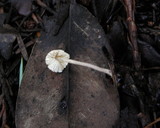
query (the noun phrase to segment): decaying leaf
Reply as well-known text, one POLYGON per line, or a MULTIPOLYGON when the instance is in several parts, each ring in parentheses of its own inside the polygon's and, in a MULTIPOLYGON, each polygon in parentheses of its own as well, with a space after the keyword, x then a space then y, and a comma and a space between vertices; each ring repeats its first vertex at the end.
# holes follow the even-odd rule
POLYGON ((95 6, 96 12, 95 13, 97 14, 94 14, 98 17, 99 21, 105 20, 105 21, 109 20, 109 19, 114 8, 118 1, 119 0, 92 0, 95 2, 95 6))
POLYGON ((5 29, 1 27, 0 30, 0 52, 1 56, 5 58, 7 60, 11 57, 13 42, 14 42, 16 38, 16 34, 11 32, 10 31, 10 30, 5 29))
POLYGON ((114 58, 115 62, 122 63, 127 57, 126 53, 128 53, 128 45, 126 35, 124 29, 124 28, 121 21, 115 21, 117 22, 113 22, 113 24, 110 30, 107 34, 108 39, 110 40, 110 44, 113 50, 114 54, 114 56, 113 54, 114 58))
POLYGON ((52 21, 55 19, 46 19, 46 31, 48 32, 43 32, 42 35, 37 43, 27 64, 22 83, 19 92, 17 101, 16 118, 16 122, 17 128, 63 128, 95 128, 99 127, 103 128, 110 127, 114 126, 119 116, 119 106, 118 93, 116 89, 108 79, 103 73, 99 73, 91 69, 87 69, 83 67, 73 66, 66 68, 64 72, 60 74, 54 73, 48 69, 45 63, 45 57, 50 50, 57 49, 62 49, 69 52, 72 58, 74 59, 92 63, 99 65, 103 67, 107 67, 107 60, 102 51, 102 47, 107 46, 108 43, 105 35, 97 20, 84 8, 80 6, 76 5, 71 5, 70 12, 70 19, 66 20, 64 24, 57 35, 53 36, 54 33, 53 28, 56 24, 52 21))
POLYGON ((66 111, 65 113, 61 114, 58 112, 62 109, 60 106, 61 100, 66 96, 67 90, 67 71, 63 72, 62 74, 58 74, 54 73, 48 69, 45 63, 45 57, 50 50, 55 49, 65 49, 66 43, 66 41, 68 37, 68 33, 66 33, 66 30, 68 26, 68 25, 67 21, 64 26, 61 30, 59 34, 55 37, 53 35, 54 32, 52 30, 55 24, 54 25, 53 19, 51 20, 51 19, 46 21, 46 27, 47 33, 43 32, 42 35, 36 45, 29 60, 28 61, 25 72, 23 78, 17 101, 16 123, 17 127, 18 128, 27 128, 25 127, 32 128, 40 128, 38 127, 44 128, 48 127, 49 128, 58 128, 56 127, 63 128, 68 128, 67 113, 67 109, 63 111, 66 111))
POLYGON ((0 14, 0 25, 1 27, 4 23, 6 16, 6 14, 4 13, 2 14, 0 14))
MULTIPOLYGON (((70 106, 69 110, 70 116, 69 115, 70 125, 71 128, 99 128, 97 127, 103 128, 107 127, 110 128, 114 126, 118 118, 119 112, 119 107, 118 102, 119 104, 118 98, 117 100, 118 94, 116 88, 109 82, 107 80, 106 76, 103 74, 90 69, 86 69, 82 67, 71 65, 70 68, 69 80, 70 96, 70 106)), ((107 60, 103 53, 102 48, 104 46, 110 47, 107 44, 109 43, 106 38, 105 34, 95 18, 84 8, 80 6, 76 5, 71 5, 71 23, 72 23, 70 36, 71 34, 70 50, 71 58, 78 60, 83 60, 84 62, 88 62, 97 65, 101 67, 107 66, 107 60)))
POLYGON ((147 42, 139 40, 138 39, 139 47, 141 51, 143 62, 145 66, 153 67, 156 66, 160 66, 160 53, 150 44, 146 41, 147 42))
POLYGON ((26 16, 29 14, 30 14, 31 10, 32 2, 32 0, 22 0, 24 1, 20 0, 11 0, 11 4, 18 10, 19 14, 26 16))
POLYGON ((94 0, 76 0, 86 6, 88 6, 91 2, 92 1, 94 0))

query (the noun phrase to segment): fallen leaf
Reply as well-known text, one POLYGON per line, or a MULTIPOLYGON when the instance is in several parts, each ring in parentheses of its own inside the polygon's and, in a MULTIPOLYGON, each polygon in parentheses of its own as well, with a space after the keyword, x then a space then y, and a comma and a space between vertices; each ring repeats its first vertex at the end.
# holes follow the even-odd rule
POLYGON ((11 4, 18 10, 19 14, 26 16, 30 14, 31 12, 32 0, 22 0, 24 1, 20 0, 11 0, 11 4))
POLYGON ((70 14, 69 20, 66 20, 59 32, 56 36, 53 36, 54 33, 53 28, 56 24, 52 19, 48 19, 44 25, 46 25, 46 32, 42 32, 42 34, 40 38, 32 52, 32 54, 27 64, 19 92, 17 101, 16 114, 16 122, 17 128, 40 128, 80 128, 84 127, 89 128, 95 128, 99 127, 103 128, 110 127, 114 126, 119 117, 119 102, 117 89, 103 73, 100 73, 91 69, 77 66, 71 66, 63 71, 63 73, 54 73, 48 69, 45 63, 45 57, 50 50, 57 49, 62 49, 69 52, 72 58, 86 62, 92 63, 102 67, 107 67, 107 60, 102 51, 102 47, 107 46, 106 44, 108 43, 105 35, 96 18, 89 13, 87 9, 78 5, 71 5, 70 14))
POLYGON ((95 0, 95 4, 94 2, 95 6, 97 15, 96 13, 95 15, 97 16, 99 20, 100 21, 105 20, 106 23, 107 19, 108 21, 110 17, 113 12, 113 10, 118 1, 119 0, 95 0))
POLYGON ((4 13, 2 14, 0 14, 0 26, 3 26, 4 22, 6 18, 6 14, 4 13))
POLYGON ((160 66, 160 53, 150 44, 146 42, 148 41, 144 41, 138 40, 138 43, 140 51, 142 55, 140 56, 142 56, 143 64, 146 66, 152 67, 156 66, 160 66))
POLYGON ((58 74, 54 73, 49 70, 48 69, 45 63, 45 57, 50 50, 59 48, 64 50, 67 42, 66 41, 68 37, 68 33, 66 33, 66 31, 68 27, 68 23, 66 22, 57 36, 53 36, 53 32, 52 30, 55 25, 54 23, 54 19, 46 19, 46 21, 44 24, 47 32, 42 32, 42 34, 40 38, 35 45, 35 46, 26 67, 19 92, 17 101, 16 114, 16 122, 17 128, 40 128, 38 127, 47 128, 67 128, 68 126, 68 119, 67 114, 59 114, 61 107, 59 106, 64 96, 65 98, 67 91, 67 71, 63 72, 64 73, 58 74))
POLYGON ((1 56, 5 58, 7 61, 11 56, 12 52, 13 42, 14 42, 16 38, 16 34, 9 31, 10 30, 4 29, 2 26, 0 29, 0 52, 1 56))

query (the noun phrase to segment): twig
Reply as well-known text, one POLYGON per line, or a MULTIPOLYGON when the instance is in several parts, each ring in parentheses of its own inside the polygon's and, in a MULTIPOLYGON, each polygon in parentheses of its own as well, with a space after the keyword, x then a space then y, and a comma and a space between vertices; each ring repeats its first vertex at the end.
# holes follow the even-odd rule
POLYGON ((2 60, 0 62, 1 62, 0 65, 0 83, 2 86, 2 96, 3 94, 9 106, 12 117, 14 117, 14 107, 10 96, 9 91, 6 85, 6 80, 5 82, 4 77, 5 73, 3 69, 2 60))
POLYGON ((137 29, 135 23, 134 17, 135 7, 135 0, 123 0, 124 2, 127 14, 128 29, 129 31, 130 44, 132 48, 133 54, 134 65, 137 70, 140 68, 141 64, 141 60, 140 55, 138 50, 137 39, 137 29))
POLYGON ((28 54, 23 41, 19 33, 17 36, 17 41, 19 45, 20 50, 24 59, 27 61, 28 59, 28 54))
POLYGON ((150 127, 158 122, 160 122, 160 117, 158 118, 157 119, 146 126, 143 128, 150 128, 150 127))
POLYGON ((38 25, 39 23, 39 21, 37 17, 33 12, 32 14, 32 18, 38 25))
POLYGON ((160 70, 160 67, 150 67, 148 68, 143 68, 142 70, 146 71, 153 70, 160 70))
POLYGON ((34 29, 21 29, 21 32, 37 32, 42 30, 43 29, 36 28, 34 29))
POLYGON ((4 11, 3 7, 0 7, 0 14, 3 14, 4 12, 4 11))
POLYGON ((7 120, 7 116, 6 111, 5 102, 3 102, 4 104, 4 110, 3 115, 2 124, 3 128, 5 127, 3 126, 8 126, 6 124, 7 120))
POLYGON ((8 70, 7 70, 5 74, 7 78, 10 74, 15 68, 19 63, 20 61, 20 59, 16 59, 18 60, 15 60, 8 70))
MULTIPOLYGON (((27 42, 25 45, 26 48, 34 44, 36 42, 34 41, 30 40, 32 41, 27 42)), ((15 52, 15 54, 19 54, 21 52, 19 47, 15 52)))
POLYGON ((0 97, 2 101, 1 101, 0 105, 2 105, 2 107, 0 113, 0 118, 2 118, 4 111, 4 99, 1 98, 3 98, 2 94, 1 97, 0 97))
POLYGON ((53 10, 40 0, 36 0, 37 4, 40 6, 44 8, 49 12, 53 14, 55 13, 53 10))
POLYGON ((5 82, 8 89, 10 95, 13 96, 13 92, 9 83, 8 79, 5 79, 5 82))

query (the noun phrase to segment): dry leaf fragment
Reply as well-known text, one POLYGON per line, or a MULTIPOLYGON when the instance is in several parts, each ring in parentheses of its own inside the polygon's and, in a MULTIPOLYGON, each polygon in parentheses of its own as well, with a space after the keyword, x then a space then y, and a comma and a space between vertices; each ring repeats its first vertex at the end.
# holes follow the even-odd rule
POLYGON ((19 14, 26 16, 30 14, 31 13, 32 1, 33 0, 11 0, 11 4, 18 10, 19 14))

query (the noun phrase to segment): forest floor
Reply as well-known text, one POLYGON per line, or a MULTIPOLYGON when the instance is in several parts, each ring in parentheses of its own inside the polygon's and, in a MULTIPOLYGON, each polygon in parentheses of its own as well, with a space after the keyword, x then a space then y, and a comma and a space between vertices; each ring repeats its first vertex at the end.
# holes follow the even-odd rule
MULTIPOLYGON (((63 83, 54 81, 50 81, 51 75, 43 61, 46 54, 52 48, 60 48, 69 50, 72 57, 77 59, 83 59, 78 54, 86 55, 83 61, 88 61, 110 68, 112 72, 112 78, 100 76, 101 74, 88 73, 88 71, 77 69, 71 66, 68 70, 71 76, 79 76, 78 80, 73 77, 73 79, 66 77, 67 71, 62 75, 53 75, 55 79, 60 80, 69 79, 71 86, 66 88, 67 96, 57 95, 62 98, 59 105, 62 110, 57 110, 60 116, 67 112, 67 119, 71 120, 71 124, 67 125, 69 127, 74 127, 75 124, 78 127, 94 128, 98 127, 91 121, 98 122, 101 120, 101 127, 109 126, 113 126, 117 128, 159 128, 160 126, 160 46, 160 0, 77 0, 78 1, 63 0, 0 0, 0 127, 5 128, 22 128, 26 126, 25 122, 28 118, 33 116, 34 120, 27 128, 39 128, 41 124, 43 128, 51 126, 45 122, 48 118, 40 120, 39 117, 34 117, 36 111, 40 112, 44 106, 39 105, 41 100, 47 99, 41 103, 48 104, 47 98, 54 100, 46 94, 54 93, 49 91, 53 88, 49 83, 56 82, 57 86, 63 87, 63 83), (77 91, 72 85, 81 85, 82 83, 87 85, 87 79, 91 79, 89 82, 96 85, 95 83, 101 84, 105 80, 109 87, 106 94, 100 91, 102 96, 98 97, 90 95, 96 99, 93 103, 86 97, 87 91, 94 91, 98 94, 98 90, 94 87, 83 92, 85 96, 81 96, 81 91, 77 91), (74 109, 81 111, 85 104, 88 108, 95 105, 95 113, 102 112, 100 109, 106 108, 103 112, 104 118, 95 114, 94 119, 91 114, 91 120, 83 121, 74 124, 76 111, 74 109), (105 112, 113 114, 113 116, 109 119, 105 112), (76 98, 83 102, 83 105, 76 102, 76 98), (35 102, 40 102, 34 106, 29 99, 35 102), (41 88, 43 84, 48 90, 41 88), (108 95, 111 99, 104 100, 108 95), (30 115, 24 115, 26 110, 30 115), (33 124, 37 121, 38 119, 39 125, 33 124), (32 93, 32 89, 38 92, 32 93), (86 75, 86 79, 81 77, 86 75), (52 41, 59 42, 54 44, 52 41), (89 55, 87 60, 87 53, 89 55), (93 123, 92 126, 88 124, 93 123), (40 93, 38 93, 40 87, 40 93), (82 99, 78 97, 80 95, 82 99), (89 59, 93 57, 94 59, 89 59)), ((57 127, 61 127, 66 125, 64 120, 60 125, 58 120, 64 119, 62 118, 55 120, 57 127)), ((63 89, 58 88, 62 94, 63 89)), ((49 106, 53 107, 51 102, 49 106)), ((85 109, 83 113, 88 112, 85 109)))

